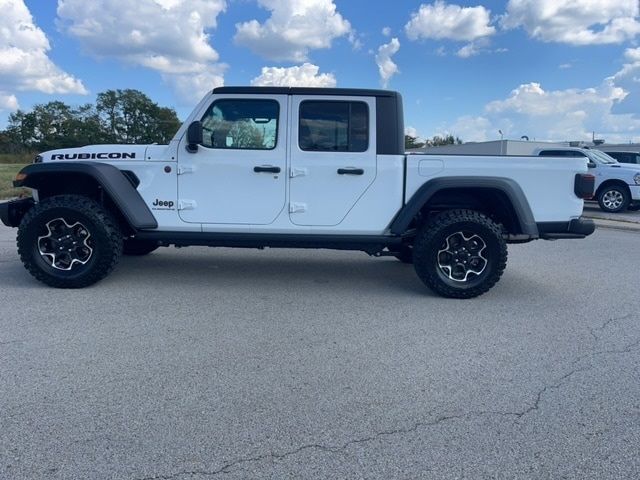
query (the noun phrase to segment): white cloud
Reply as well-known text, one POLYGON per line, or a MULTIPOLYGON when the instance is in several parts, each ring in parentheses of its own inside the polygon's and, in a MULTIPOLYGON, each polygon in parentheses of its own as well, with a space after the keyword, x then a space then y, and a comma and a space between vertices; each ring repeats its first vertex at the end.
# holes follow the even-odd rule
POLYGON ((447 55, 447 52, 445 47, 443 46, 441 46, 437 48, 434 53, 438 56, 443 57, 447 55))
POLYGON ((480 52, 477 45, 476 44, 472 42, 460 48, 456 53, 457 56, 461 58, 468 58, 472 56, 478 55, 480 52))
POLYGON ((394 37, 389 43, 381 45, 375 58, 377 64, 383 87, 387 88, 389 82, 392 77, 399 72, 398 65, 390 58, 400 50, 400 43, 398 39, 394 37))
POLYGON ((640 48, 630 48, 625 51, 625 58, 628 60, 632 62, 640 62, 640 48))
POLYGON ((578 109, 588 109, 589 105, 596 106, 609 105, 614 101, 619 101, 626 95, 623 89, 613 86, 609 81, 598 88, 576 89, 570 89, 554 91, 545 91, 539 83, 533 83, 524 84, 513 90, 507 99, 490 102, 485 109, 488 113, 497 113, 510 112, 532 116, 559 116, 566 112, 572 112, 578 109))
POLYGON ((410 20, 404 27, 409 40, 417 40, 422 38, 433 39, 446 39, 460 41, 472 41, 476 39, 493 35, 496 31, 495 27, 490 25, 490 11, 483 6, 467 7, 462 7, 458 5, 448 4, 442 0, 438 0, 431 4, 422 4, 417 12, 413 13, 410 20))
POLYGON ((636 118, 640 118, 640 47, 638 48, 628 48, 625 52, 625 58, 626 62, 620 71, 610 78, 611 82, 625 90, 628 94, 613 107, 613 112, 617 114, 629 114, 636 118))
POLYGON ((0 93, 0 111, 5 110, 14 111, 18 109, 19 107, 18 101, 15 95, 5 94, 0 93))
POLYGON ((467 44, 457 50, 456 55, 461 58, 467 58, 479 55, 483 53, 503 53, 509 50, 505 48, 490 49, 491 41, 487 38, 480 38, 467 44))
MULTIPOLYGON (((333 40, 339 37, 353 33, 350 23, 341 16, 332 0, 258 0, 259 5, 271 12, 271 16, 262 24, 255 20, 237 24, 235 39, 236 43, 247 47, 257 54, 268 59, 278 61, 294 61, 299 62, 307 60, 309 50, 329 48, 333 40)), ((358 38, 350 35, 355 48, 358 48, 358 38)))
POLYGON ((0 9, 3 13, 0 17, 0 109, 16 110, 19 104, 13 92, 20 91, 37 91, 49 94, 87 94, 88 92, 80 80, 63 71, 50 60, 47 53, 51 48, 48 39, 42 30, 35 24, 31 15, 23 0, 0 0, 0 9))
POLYGON ((505 14, 501 20, 502 26, 507 29, 522 27, 532 37, 547 42, 557 42, 576 45, 611 44, 624 42, 637 36, 640 32, 640 22, 636 19, 640 13, 639 0, 575 0, 569 1, 547 0, 509 0, 505 14))
MULTIPOLYGON (((455 135, 465 142, 478 142, 496 138, 492 136, 494 128, 491 121, 487 118, 480 116, 475 117, 471 116, 461 116, 454 123, 446 127, 443 127, 441 132, 434 134, 443 137, 450 134, 455 135)), ((498 132, 496 127, 495 132, 498 132)))
POLYGON ((334 74, 319 74, 319 66, 307 63, 302 64, 304 65, 285 68, 273 67, 263 67, 261 70, 261 75, 255 78, 251 81, 251 85, 258 86, 278 86, 301 87, 335 87, 337 82, 334 74))
POLYGON ((57 11, 61 28, 80 41, 83 48, 93 56, 115 58, 128 64, 145 67, 159 72, 167 83, 174 87, 184 100, 192 101, 223 82, 223 72, 227 66, 218 63, 219 55, 211 45, 208 31, 217 27, 217 16, 226 9, 226 0, 138 0, 134 2, 127 0, 59 0, 57 11))
POLYGON ((389 37, 391 34, 391 28, 389 27, 384 27, 381 32, 384 36, 389 37))
POLYGON ((418 133, 417 129, 411 126, 406 126, 405 129, 405 135, 410 136, 416 138, 418 137, 418 133))
POLYGON ((351 43, 353 51, 357 51, 361 50, 364 45, 362 39, 361 40, 362 35, 359 34, 352 29, 348 35, 348 41, 351 43))
POLYGON ((179 97, 190 104, 196 104, 206 93, 214 88, 224 85, 224 72, 227 65, 215 64, 211 66, 203 66, 202 71, 183 75, 165 74, 161 75, 164 81, 169 84, 179 97))
POLYGON ((640 127, 640 122, 612 113, 612 108, 626 97, 627 93, 610 79, 605 79, 598 87, 582 89, 571 89, 547 91, 538 83, 524 84, 513 90, 507 99, 490 102, 485 108, 485 113, 495 120, 509 118, 515 127, 504 131, 517 138, 522 135, 551 140, 588 140, 591 136, 591 132, 595 131, 610 137, 622 134, 624 129, 629 126, 636 128, 640 127))
POLYGON ((521 85, 512 91, 507 98, 490 102, 485 107, 482 115, 461 117, 443 129, 461 137, 465 141, 481 141, 499 138, 498 130, 503 130, 505 138, 520 138, 523 134, 532 139, 557 141, 576 140, 590 140, 593 131, 610 142, 627 141, 633 138, 640 141, 640 120, 627 111, 617 112, 616 109, 628 99, 628 92, 618 84, 615 76, 605 79, 598 87, 579 89, 570 89, 550 91, 545 90, 541 84, 533 82, 521 85))

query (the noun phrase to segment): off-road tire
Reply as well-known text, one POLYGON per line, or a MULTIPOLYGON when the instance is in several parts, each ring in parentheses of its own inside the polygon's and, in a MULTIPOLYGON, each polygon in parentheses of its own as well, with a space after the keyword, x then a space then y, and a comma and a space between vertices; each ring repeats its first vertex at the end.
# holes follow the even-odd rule
MULTIPOLYGON (((439 213, 422 226, 415 240, 413 252, 414 266, 417 274, 426 286, 436 293, 444 297, 465 299, 476 297, 490 290, 499 280, 506 266, 507 258, 507 244, 503 237, 501 226, 483 214, 472 210, 457 209, 439 213), (463 281, 451 278, 453 270, 446 271, 441 265, 442 259, 441 255, 452 259, 457 256, 450 253, 450 239, 458 237, 484 246, 481 254, 473 253, 471 259, 485 265, 478 275, 471 269, 467 270, 463 281), (480 238, 481 242, 474 237, 480 238)), ((468 252, 463 252, 459 255, 467 255, 468 252)))
POLYGON ((403 263, 409 264, 413 264, 413 247, 409 245, 402 245, 399 250, 393 253, 393 256, 403 263))
POLYGON ((631 201, 631 196, 629 190, 625 186, 615 184, 604 187, 599 193, 597 198, 600 208, 604 211, 610 213, 618 213, 627 209, 631 201), (612 205, 614 199, 620 199, 613 208, 612 205))
POLYGON ((123 254, 130 256, 141 256, 146 255, 154 251, 158 248, 157 242, 146 240, 141 240, 133 238, 129 238, 124 240, 123 245, 123 254))
POLYGON ((100 204, 90 198, 79 195, 60 195, 47 198, 38 203, 27 212, 19 225, 17 239, 18 252, 25 267, 34 278, 50 286, 58 288, 81 288, 94 284, 109 274, 113 269, 122 253, 122 235, 115 220, 100 204), (53 262, 45 260, 46 256, 41 253, 40 238, 47 234, 51 236, 50 226, 54 220, 64 219, 65 224, 80 223, 89 233, 91 252, 85 263, 76 265, 71 262, 70 270, 62 270, 53 267, 50 263, 55 263, 55 255, 53 262))

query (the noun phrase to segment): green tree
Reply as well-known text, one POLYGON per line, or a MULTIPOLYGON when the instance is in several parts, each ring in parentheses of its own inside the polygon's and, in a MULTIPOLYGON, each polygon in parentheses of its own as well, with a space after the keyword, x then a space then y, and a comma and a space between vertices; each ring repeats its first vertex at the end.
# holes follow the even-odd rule
POLYGON ((98 94, 96 104, 89 104, 73 107, 59 101, 35 105, 30 112, 19 110, 9 115, 7 128, 0 132, 0 153, 18 153, 84 146, 88 144, 119 143, 168 143, 180 126, 180 122, 174 109, 159 106, 143 93, 138 90, 111 90, 98 94))
POLYGON ((108 141, 116 143, 167 143, 181 126, 174 109, 159 106, 143 93, 137 90, 127 89, 125 90, 111 90, 98 94, 96 105, 97 111, 104 131, 107 135, 108 141))
POLYGON ((439 136, 434 136, 432 139, 428 141, 429 145, 434 146, 439 146, 457 144, 461 144, 464 142, 458 137, 450 134, 443 137, 439 136))
POLYGON ((425 146, 425 142, 423 142, 419 141, 418 137, 414 137, 409 135, 405 135, 405 149, 412 149, 421 148, 425 146))

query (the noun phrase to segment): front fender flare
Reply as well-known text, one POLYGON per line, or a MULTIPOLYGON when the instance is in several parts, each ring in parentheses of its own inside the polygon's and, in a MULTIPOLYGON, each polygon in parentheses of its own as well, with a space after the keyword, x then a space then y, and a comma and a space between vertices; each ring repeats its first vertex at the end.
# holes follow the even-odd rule
POLYGON ((153 229, 158 227, 157 221, 139 193, 122 171, 110 164, 95 162, 58 162, 54 163, 39 163, 26 166, 19 173, 25 175, 22 179, 14 182, 14 186, 18 187, 22 186, 37 189, 44 182, 51 182, 56 181, 56 176, 67 174, 73 174, 89 177, 99 184, 122 214, 131 227, 138 230, 145 229, 153 229))

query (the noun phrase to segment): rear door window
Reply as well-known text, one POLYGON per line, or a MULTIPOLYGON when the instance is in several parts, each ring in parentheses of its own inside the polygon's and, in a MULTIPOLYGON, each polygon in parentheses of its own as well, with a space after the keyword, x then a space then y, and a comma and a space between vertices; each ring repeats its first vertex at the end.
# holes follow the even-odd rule
POLYGON ((300 104, 299 121, 299 149, 306 151, 331 152, 364 152, 368 150, 369 142, 369 115, 367 103, 352 101, 313 101, 305 101, 300 104))

